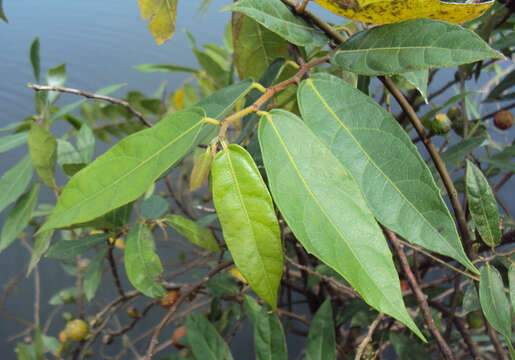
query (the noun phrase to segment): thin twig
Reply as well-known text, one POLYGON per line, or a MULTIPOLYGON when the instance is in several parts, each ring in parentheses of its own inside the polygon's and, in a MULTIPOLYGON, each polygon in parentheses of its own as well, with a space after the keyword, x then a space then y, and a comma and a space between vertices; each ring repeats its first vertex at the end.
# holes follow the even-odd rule
POLYGON ((110 266, 111 272, 113 276, 115 284, 115 286, 119 294, 122 299, 125 298, 125 293, 122 287, 121 283, 117 269, 115 260, 113 255, 114 241, 111 244, 108 239, 108 251, 107 255, 110 266))
POLYGON ((377 327, 384 317, 384 313, 380 313, 373 322, 370 326, 368 331, 365 337, 358 347, 357 350, 356 355, 354 360, 360 360, 363 353, 366 347, 371 340, 374 332, 377 327))

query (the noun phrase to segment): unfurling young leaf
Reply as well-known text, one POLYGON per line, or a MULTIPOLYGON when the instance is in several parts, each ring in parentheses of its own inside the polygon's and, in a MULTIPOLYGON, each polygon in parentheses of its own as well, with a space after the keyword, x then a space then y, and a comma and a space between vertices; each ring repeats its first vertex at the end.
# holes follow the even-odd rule
POLYGON ((252 158, 245 149, 237 145, 228 145, 216 157, 212 165, 213 199, 222 228, 225 241, 236 265, 246 279, 253 290, 275 310, 278 290, 283 268, 282 246, 279 227, 271 197, 252 158))
POLYGON ((172 37, 175 31, 177 8, 177 4, 178 0, 138 0, 139 5, 142 18, 145 20, 151 18, 150 22, 148 23, 148 27, 157 44, 161 45, 172 37))
POLYGON ((178 216, 174 215, 170 215, 166 217, 166 223, 180 234, 196 245, 206 250, 220 253, 220 249, 212 233, 207 229, 188 219, 178 216))
POLYGON ((46 130, 35 123, 33 123, 29 134, 28 143, 29 153, 35 168, 42 180, 48 187, 55 188, 56 186, 54 178, 54 173, 57 156, 57 142, 51 133, 46 130))

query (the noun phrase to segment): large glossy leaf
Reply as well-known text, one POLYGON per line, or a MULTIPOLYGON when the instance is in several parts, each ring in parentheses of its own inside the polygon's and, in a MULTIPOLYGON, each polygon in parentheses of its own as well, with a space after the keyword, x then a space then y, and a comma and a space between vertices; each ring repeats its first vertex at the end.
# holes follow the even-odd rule
POLYGON ((378 105, 369 97, 340 79, 327 75, 314 77, 303 82, 298 90, 299 104, 303 118, 310 128, 352 174, 359 184, 369 207, 379 221, 411 242, 436 252, 456 259, 472 271, 478 272, 465 255, 453 220, 442 198, 430 172, 410 139, 391 114, 378 105))
POLYGON ((29 153, 35 168, 44 183, 50 187, 55 187, 54 173, 57 156, 57 142, 51 133, 34 122, 29 133, 28 144, 29 153))
POLYGON ((12 135, 7 135, 0 137, 0 154, 1 154, 22 145, 26 143, 28 139, 28 132, 20 132, 22 133, 10 134, 12 135))
POLYGON ((88 266, 86 273, 84 277, 83 286, 83 290, 86 297, 88 301, 91 301, 94 297, 96 293, 101 282, 102 277, 102 273, 104 262, 108 249, 107 247, 106 247, 97 253, 88 266))
POLYGON ((253 298, 246 296, 244 302, 246 312, 254 328, 254 345, 256 357, 257 360, 288 360, 286 341, 282 325, 276 314, 260 306, 253 298))
POLYGON ((259 79, 269 67, 275 58, 281 57, 288 58, 288 44, 284 39, 273 32, 267 29, 251 18, 239 13, 233 13, 232 22, 235 63, 240 78, 244 78, 251 77, 255 79, 259 79))
POLYGON ((145 224, 138 224, 131 229, 127 237, 124 255, 125 269, 130 282, 137 289, 147 296, 153 298, 159 298, 165 295, 166 291, 163 287, 157 280, 162 273, 163 269, 158 255, 154 252, 152 244, 153 241, 152 234, 145 224))
POLYGON ((132 201, 141 196, 156 179, 171 166, 185 155, 196 141, 204 123, 204 114, 202 110, 195 108, 175 113, 165 118, 153 127, 134 134, 122 140, 84 169, 73 176, 64 189, 53 212, 40 231, 45 231, 52 228, 64 227, 94 219, 108 212, 132 201))
POLYGON ((32 214, 36 206, 40 188, 40 183, 34 183, 28 192, 27 192, 18 199, 16 203, 7 216, 0 235, 0 252, 1 252, 14 242, 23 230, 27 227, 32 216, 32 214))
POLYGON ((328 41, 323 32, 315 28, 299 17, 293 15, 291 11, 285 4, 280 1, 272 0, 240 0, 236 3, 225 8, 225 10, 240 12, 250 17, 271 31, 283 38, 296 45, 303 46, 315 46, 324 44, 328 41))
POLYGON ((478 17, 493 5, 493 0, 482 1, 481 3, 471 2, 464 3, 454 2, 449 2, 438 0, 328 0, 314 0, 318 3, 332 12, 351 19, 381 24, 388 23, 392 23, 414 18, 433 18, 455 23, 462 23, 478 17))
POLYGON ((54 231, 49 231, 38 235, 35 237, 35 241, 32 252, 27 272, 27 276, 28 276, 40 260, 42 256, 46 251, 49 247, 54 231))
POLYGON ((367 303, 381 312, 387 313, 405 324, 422 338, 424 338, 407 312, 403 302, 398 278, 387 243, 363 197, 359 186, 352 175, 308 127, 296 115, 280 110, 274 110, 262 118, 259 127, 259 139, 271 191, 275 201, 287 223, 306 250, 337 271, 359 292, 367 303))
POLYGON ((487 180, 484 176, 480 169, 467 159, 466 161, 466 194, 470 212, 473 220, 482 240, 489 246, 493 247, 500 243, 501 237, 501 231, 499 225, 499 213, 496 200, 492 190, 487 180))
POLYGON ((189 314, 186 320, 187 339, 191 349, 196 359, 209 360, 232 360, 233 358, 229 348, 215 328, 204 316, 195 314, 189 314))
POLYGON ((4 210, 9 205, 19 197, 25 190, 32 178, 33 172, 33 167, 32 162, 29 156, 25 156, 20 162, 6 172, 5 173, 0 180, 0 212, 4 210))
POLYGON ((177 0, 137 0, 140 7, 141 16, 144 20, 151 18, 150 22, 148 23, 148 27, 155 40, 158 45, 162 44, 168 40, 173 36, 175 30, 177 10, 177 0))
POLYGON ((223 231, 225 241, 236 265, 254 291, 274 309, 276 307, 278 287, 280 282, 283 266, 282 247, 279 227, 271 197, 251 156, 241 147, 237 145, 230 145, 222 150, 216 157, 212 166, 212 182, 213 200, 223 231))
POLYGON ((218 252, 219 254, 220 249, 212 233, 207 229, 188 219, 184 218, 180 216, 172 215, 166 216, 166 223, 180 234, 196 245, 200 247, 209 251, 218 252))
POLYGON ((62 240, 53 245, 46 254, 45 257, 59 259, 69 259, 81 254, 85 252, 95 246, 102 244, 106 244, 106 240, 111 236, 106 233, 102 234, 96 234, 85 237, 78 240, 62 240))
POLYGON ((490 324, 500 333, 504 335, 507 339, 511 339, 511 315, 510 306, 504 290, 503 282, 499 271, 494 267, 488 264, 487 264, 481 268, 481 273, 479 287, 479 297, 482 311, 490 324))
POLYGON ((399 23, 376 27, 357 33, 344 43, 331 59, 332 63, 346 70, 366 75, 386 75, 432 68, 450 67, 462 64, 474 62, 487 58, 503 58, 501 54, 491 48, 476 34, 459 26, 440 21, 425 19, 415 19, 399 23))
POLYGON ((335 333, 334 328, 333 313, 330 299, 327 299, 319 308, 312 320, 308 335, 308 340, 306 351, 306 360, 336 360, 336 356, 335 333))

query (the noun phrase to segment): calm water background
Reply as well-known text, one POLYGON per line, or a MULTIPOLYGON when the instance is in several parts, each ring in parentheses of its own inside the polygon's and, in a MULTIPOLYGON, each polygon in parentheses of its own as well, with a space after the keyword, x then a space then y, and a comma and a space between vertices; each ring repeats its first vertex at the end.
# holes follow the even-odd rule
MULTIPOLYGON (((28 55, 30 44, 36 35, 40 38, 42 75, 50 68, 66 62, 68 79, 66 86, 92 92, 109 84, 127 83, 127 87, 112 95, 120 97, 129 89, 135 89, 150 95, 166 80, 169 90, 173 90, 187 76, 180 74, 145 74, 133 69, 134 65, 145 63, 169 63, 195 67, 196 61, 190 50, 190 44, 182 30, 189 29, 200 44, 207 42, 221 43, 225 26, 230 17, 228 13, 219 13, 218 9, 231 2, 227 0, 214 0, 207 16, 203 17, 196 12, 200 0, 180 0, 176 34, 172 40, 161 46, 156 45, 140 16, 136 1, 118 0, 95 0, 81 1, 59 0, 5 0, 4 9, 10 24, 0 23, 0 127, 33 114, 33 90, 26 87, 26 83, 34 81, 28 55)), ((73 278, 64 274, 56 261, 43 259, 40 266, 42 287, 41 291, 42 303, 41 313, 43 321, 52 307, 46 305, 49 298, 64 286, 72 286, 73 278)), ((33 280, 22 278, 6 305, 14 315, 31 320, 33 299, 33 280)), ((2 286, 22 268, 28 259, 28 253, 23 247, 14 245, 0 255, 0 282, 2 286)), ((14 359, 14 342, 6 342, 9 337, 25 328, 0 314, 0 359, 14 359)), ((242 335, 237 337, 233 343, 234 359, 248 359, 253 345, 250 329, 247 325, 242 335)), ((26 152, 25 146, 0 155, 0 175, 16 163, 26 152)), ((511 211, 515 211, 515 201, 513 194, 515 183, 513 178, 500 194, 509 204, 511 211)), ((110 278, 104 280, 101 296, 108 298, 113 296, 110 278)), ((289 343, 290 358, 295 358, 300 348, 291 337, 289 343)), ((497 140, 512 141, 514 132, 494 134, 497 140)), ((59 106, 79 100, 71 95, 62 95, 59 106)), ((448 81, 446 72, 436 82, 442 84, 448 81)), ((52 194, 43 192, 42 197, 52 201, 52 194)), ((56 320, 56 332, 63 322, 56 320)), ((7 210, 0 215, 2 224, 7 210)), ((325 18, 336 20, 322 11, 325 18)))

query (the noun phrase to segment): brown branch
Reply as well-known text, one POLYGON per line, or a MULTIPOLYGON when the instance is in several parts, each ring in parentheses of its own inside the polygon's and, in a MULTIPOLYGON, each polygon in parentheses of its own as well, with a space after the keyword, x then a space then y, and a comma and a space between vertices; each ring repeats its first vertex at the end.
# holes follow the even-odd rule
POLYGON ((55 91, 64 93, 68 93, 81 96, 92 99, 102 100, 125 107, 127 110, 139 119, 141 123, 147 127, 152 127, 152 123, 147 120, 142 114, 131 106, 128 102, 103 95, 99 95, 75 89, 69 88, 60 87, 52 86, 42 86, 30 83, 28 83, 28 87, 33 89, 36 91, 55 91))
POLYGON ((122 299, 126 296, 121 284, 115 261, 113 254, 114 242, 111 244, 108 239, 108 251, 107 255, 110 266, 111 272, 113 276, 115 284, 115 286, 119 294, 122 299))
POLYGON ((410 267, 408 261, 400 243, 394 233, 385 228, 384 229, 385 233, 390 242, 399 261, 405 275, 412 290, 415 295, 418 304, 425 322, 429 330, 435 339, 444 359, 450 360, 454 359, 451 349, 436 327, 433 319, 431 315, 427 301, 427 298, 420 288, 410 267))

